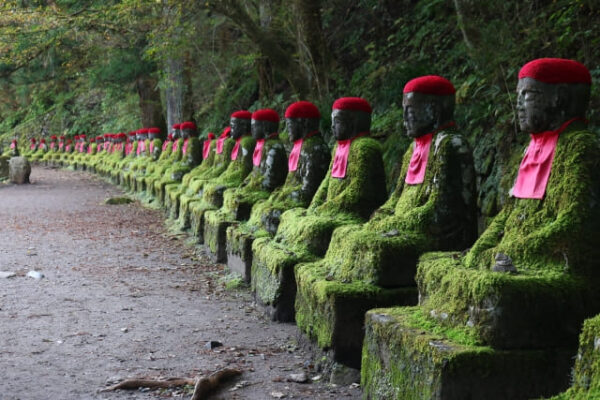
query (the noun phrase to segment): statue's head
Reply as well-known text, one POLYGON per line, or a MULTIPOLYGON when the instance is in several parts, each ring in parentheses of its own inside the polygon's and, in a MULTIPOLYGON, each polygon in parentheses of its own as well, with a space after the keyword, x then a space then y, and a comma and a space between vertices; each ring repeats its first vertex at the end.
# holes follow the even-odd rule
POLYGON ((96 142, 99 146, 102 142, 103 144, 104 139, 103 141, 103 136, 97 136, 95 139, 96 142))
POLYGON ((122 143, 126 141, 127 139, 127 134, 122 132, 117 135, 117 142, 122 143))
POLYGON ((197 132, 197 128, 195 123, 190 121, 187 121, 180 124, 181 137, 184 139, 187 139, 191 137, 197 137, 198 133, 197 132))
POLYGON ((319 110, 313 103, 306 101, 299 101, 294 103, 293 103, 287 108, 285 113, 286 123, 289 139, 292 142, 305 137, 309 134, 318 131, 320 122, 321 115, 319 110))
POLYGON ((445 125, 453 121, 453 116, 455 101, 455 89, 451 82, 444 78, 436 75, 429 75, 416 78, 410 81, 405 85, 403 93, 403 112, 404 126, 409 137, 416 138, 432 132, 445 125))
POLYGON ((59 142, 63 142, 63 144, 66 138, 64 135, 61 135, 59 138, 59 142))
POLYGON ((172 127, 170 134, 172 138, 174 141, 180 138, 181 137, 181 133, 180 130, 181 124, 179 123, 175 123, 177 124, 173 124, 172 127))
POLYGON ((156 127, 152 127, 148 129, 148 138, 151 140, 157 139, 160 135, 160 129, 156 127))
POLYGON ((127 134, 128 136, 127 140, 128 142, 132 142, 137 140, 137 131, 132 131, 127 134))
POLYGON ((279 114, 275 110, 269 109, 262 109, 256 111, 252 113, 251 122, 251 131, 253 138, 257 140, 261 139, 265 139, 274 133, 278 133, 279 121, 280 121, 279 114))
POLYGON ((55 142, 57 140, 57 136, 55 135, 51 135, 50 137, 50 141, 53 142, 55 142))
POLYGON ((79 138, 80 142, 84 143, 86 140, 86 134, 82 134, 78 136, 80 137, 79 138))
POLYGON ((237 139, 243 136, 247 135, 251 133, 251 123, 252 115, 249 111, 243 110, 232 113, 230 118, 231 136, 233 139, 237 139))
POLYGON ((542 58, 530 62, 524 65, 519 73, 519 80, 517 86, 517 116, 520 128, 523 132, 534 133, 558 129, 564 122, 577 117, 584 118, 590 98, 591 76, 588 69, 581 63, 571 60, 555 58, 542 58))
POLYGON ((347 140, 361 133, 370 131, 372 109, 369 103, 364 99, 356 97, 346 97, 337 99, 334 103, 332 109, 332 131, 333 135, 336 140, 347 140))
POLYGON ((141 141, 143 141, 147 139, 148 137, 148 129, 146 128, 141 128, 136 131, 136 140, 141 141))

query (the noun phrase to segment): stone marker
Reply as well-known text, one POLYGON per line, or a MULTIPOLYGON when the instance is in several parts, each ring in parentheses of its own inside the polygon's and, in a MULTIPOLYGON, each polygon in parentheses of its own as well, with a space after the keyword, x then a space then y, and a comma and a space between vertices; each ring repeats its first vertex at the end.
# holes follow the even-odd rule
POLYGON ((24 157, 12 157, 9 162, 9 180, 14 183, 18 184, 22 184, 29 183, 29 179, 31 171, 31 167, 29 161, 24 157))

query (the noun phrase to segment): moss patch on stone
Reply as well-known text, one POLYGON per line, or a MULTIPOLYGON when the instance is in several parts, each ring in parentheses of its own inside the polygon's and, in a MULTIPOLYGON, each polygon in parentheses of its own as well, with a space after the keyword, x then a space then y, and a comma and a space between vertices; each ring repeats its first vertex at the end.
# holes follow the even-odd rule
POLYGON ((110 205, 115 205, 128 204, 133 202, 135 201, 128 197, 110 197, 112 198, 107 198, 104 202, 105 204, 110 205))

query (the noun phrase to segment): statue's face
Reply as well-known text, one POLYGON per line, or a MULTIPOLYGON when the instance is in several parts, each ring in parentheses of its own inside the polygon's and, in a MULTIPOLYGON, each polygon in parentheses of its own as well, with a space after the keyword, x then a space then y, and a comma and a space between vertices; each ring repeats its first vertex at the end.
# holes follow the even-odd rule
POLYGON ((356 126, 356 121, 355 116, 353 112, 348 110, 336 110, 338 109, 332 111, 332 131, 333 135, 336 140, 345 140, 349 139, 358 134, 356 126))
POLYGON ((407 132, 407 136, 414 138, 419 137, 431 132, 435 129, 439 113, 439 105, 433 100, 431 96, 422 95, 421 93, 412 92, 403 95, 403 112, 404 126, 407 132))
POLYGON ((266 138, 273 133, 277 132, 278 124, 270 121, 263 121, 251 120, 251 130, 253 138, 257 140, 266 138))
POLYGON ((306 135, 306 119, 302 118, 286 118, 286 124, 289 137, 289 141, 293 142, 302 138, 306 135))
POLYGON ((184 130, 179 131, 181 132, 181 137, 184 139, 188 139, 191 135, 190 136, 190 131, 186 129, 184 130))
POLYGON ((552 85, 537 81, 531 78, 523 78, 518 81, 517 90, 517 102, 516 106, 518 122, 521 130, 525 132, 536 133, 556 128, 556 120, 561 114, 558 105, 558 93, 556 85, 552 85))
POLYGON ((231 132, 231 136, 233 139, 237 139, 245 135, 251 131, 251 122, 249 119, 237 118, 231 118, 230 121, 231 132))
POLYGON ((171 133, 172 133, 173 138, 173 142, 181 137, 181 133, 180 130, 176 129, 173 129, 171 133))
POLYGON ((149 133, 148 136, 149 139, 152 140, 156 139, 157 138, 157 134, 153 133, 149 133))

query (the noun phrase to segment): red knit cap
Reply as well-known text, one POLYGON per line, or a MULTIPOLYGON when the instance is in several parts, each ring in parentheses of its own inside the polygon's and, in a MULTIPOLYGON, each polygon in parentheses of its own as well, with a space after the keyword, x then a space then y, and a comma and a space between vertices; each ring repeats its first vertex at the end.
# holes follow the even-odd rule
POLYGON ((453 95, 456 91, 452 83, 448 80, 440 76, 434 75, 429 75, 423 76, 410 80, 405 86, 403 92, 404 94, 414 92, 432 95, 453 95))
POLYGON ((56 135, 52 135, 51 137, 50 135, 50 140, 57 140, 57 136, 56 135))
POLYGON ((147 130, 148 135, 149 134, 160 134, 160 128, 154 127, 152 127, 147 130))
POLYGON ((231 114, 231 118, 246 119, 251 119, 253 114, 248 111, 244 110, 239 110, 231 114))
POLYGON ((81 137, 79 135, 75 135, 74 138, 76 140, 77 140, 81 137))
POLYGON ((45 143, 46 142, 44 138, 43 137, 40 141, 41 143, 45 143))
POLYGON ((30 140, 33 144, 34 142, 35 144, 36 140, 35 138, 31 138, 30 140))
POLYGON ((73 143, 72 142, 72 140, 71 139, 67 139, 66 143, 69 144, 73 143))
POLYGON ((59 139, 61 140, 65 140, 66 137, 64 136, 60 136, 59 139))
POLYGON ((209 132, 208 135, 208 139, 211 139, 209 140, 215 139, 215 135, 211 132, 209 132))
POLYGON ((252 119, 258 121, 267 121, 277 123, 279 123, 279 116, 277 112, 275 110, 271 109, 262 109, 256 111, 252 113, 252 119))
POLYGON ((105 133, 104 136, 106 138, 110 138, 112 135, 109 133, 105 133))
POLYGON ((124 133, 122 132, 117 135, 117 137, 121 139, 123 139, 127 138, 127 135, 124 133))
POLYGON ((98 141, 99 141, 103 139, 103 137, 102 136, 98 136, 95 138, 97 142, 98 141))
POLYGON ((128 133, 128 136, 132 137, 136 135, 137 133, 137 131, 132 131, 128 133))
POLYGON ((148 134, 149 129, 147 128, 142 128, 137 130, 137 134, 148 134))
POLYGON ((344 110, 361 111, 371 113, 372 109, 369 103, 365 100, 361 98, 357 97, 345 97, 337 99, 333 104, 332 110, 344 110))
POLYGON ((176 129, 177 130, 181 129, 181 124, 179 123, 174 124, 172 125, 172 129, 176 129))
POLYGON ((286 110, 284 118, 320 118, 321 116, 319 109, 312 103, 307 101, 299 101, 291 104, 286 110))
POLYGON ((220 134, 220 138, 228 137, 230 133, 232 127, 228 126, 226 127, 225 127, 221 135, 220 134))
POLYGON ((562 83, 571 84, 578 83, 591 84, 591 76, 589 70, 582 64, 576 61, 572 60, 557 58, 541 58, 529 62, 522 67, 517 78, 531 78, 544 83, 553 84, 558 84, 562 83))
POLYGON ((96 140, 95 136, 94 138, 93 136, 90 140, 91 143, 95 142, 96 140))
POLYGON ((180 129, 183 130, 189 130, 196 131, 197 128, 195 123, 190 121, 187 121, 180 124, 180 129))
POLYGON ((167 140, 169 140, 169 141, 173 139, 173 134, 169 133, 167 136, 167 140))
POLYGON ((85 134, 81 134, 79 137, 80 139, 83 138, 84 138, 85 140, 86 136, 85 134))

